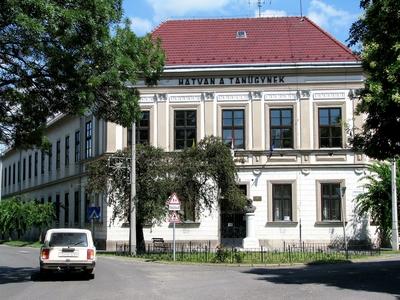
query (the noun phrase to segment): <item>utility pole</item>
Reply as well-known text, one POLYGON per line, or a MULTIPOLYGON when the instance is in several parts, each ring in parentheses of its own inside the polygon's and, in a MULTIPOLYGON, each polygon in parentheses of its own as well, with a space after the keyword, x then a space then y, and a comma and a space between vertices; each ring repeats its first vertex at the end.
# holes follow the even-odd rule
POLYGON ((137 122, 133 121, 132 126, 132 136, 131 141, 132 139, 131 158, 131 172, 130 176, 131 182, 131 188, 130 211, 130 224, 129 245, 130 255, 135 255, 137 250, 136 239, 136 209, 135 205, 136 189, 136 123, 137 122))
POLYGON ((395 157, 392 161, 392 165, 391 169, 392 173, 391 181, 392 193, 392 249, 395 250, 399 250, 399 241, 398 222, 397 201, 397 197, 396 176, 396 161, 395 157))

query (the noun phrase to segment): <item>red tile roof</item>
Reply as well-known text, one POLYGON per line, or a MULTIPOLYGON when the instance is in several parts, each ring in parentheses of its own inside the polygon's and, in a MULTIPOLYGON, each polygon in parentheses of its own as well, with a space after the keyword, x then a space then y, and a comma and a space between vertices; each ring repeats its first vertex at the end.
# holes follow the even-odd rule
POLYGON ((159 37, 167 55, 166 66, 221 65, 250 64, 271 64, 278 63, 283 64, 292 63, 351 62, 355 62, 359 59, 346 47, 307 18, 293 17, 275 17, 271 18, 252 18, 218 19, 180 20, 166 21, 153 31, 153 37, 159 37), (237 31, 245 31, 248 38, 236 38, 237 31))

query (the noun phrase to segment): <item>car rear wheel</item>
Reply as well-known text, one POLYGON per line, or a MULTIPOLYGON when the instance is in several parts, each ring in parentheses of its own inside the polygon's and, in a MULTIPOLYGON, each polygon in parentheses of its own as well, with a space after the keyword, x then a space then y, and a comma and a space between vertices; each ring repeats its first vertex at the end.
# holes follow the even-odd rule
POLYGON ((85 273, 88 277, 90 279, 94 279, 95 275, 94 273, 94 269, 85 269, 85 273))

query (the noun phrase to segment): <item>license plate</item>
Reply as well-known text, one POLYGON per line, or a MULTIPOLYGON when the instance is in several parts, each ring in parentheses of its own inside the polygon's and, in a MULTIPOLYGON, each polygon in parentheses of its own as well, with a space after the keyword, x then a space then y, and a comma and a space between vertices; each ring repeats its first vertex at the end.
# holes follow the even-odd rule
POLYGON ((74 251, 75 252, 59 252, 59 257, 77 257, 78 255, 78 253, 74 251))

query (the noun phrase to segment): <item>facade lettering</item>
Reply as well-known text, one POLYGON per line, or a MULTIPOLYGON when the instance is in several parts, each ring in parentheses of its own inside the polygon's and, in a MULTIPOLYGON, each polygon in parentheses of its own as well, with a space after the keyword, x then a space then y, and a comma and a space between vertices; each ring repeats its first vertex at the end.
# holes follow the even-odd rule
POLYGON ((178 78, 177 82, 179 86, 200 86, 219 85, 223 85, 227 84, 234 85, 240 85, 263 84, 282 84, 286 83, 284 75, 273 75, 263 76, 246 76, 224 77, 211 77, 185 78, 178 78))

